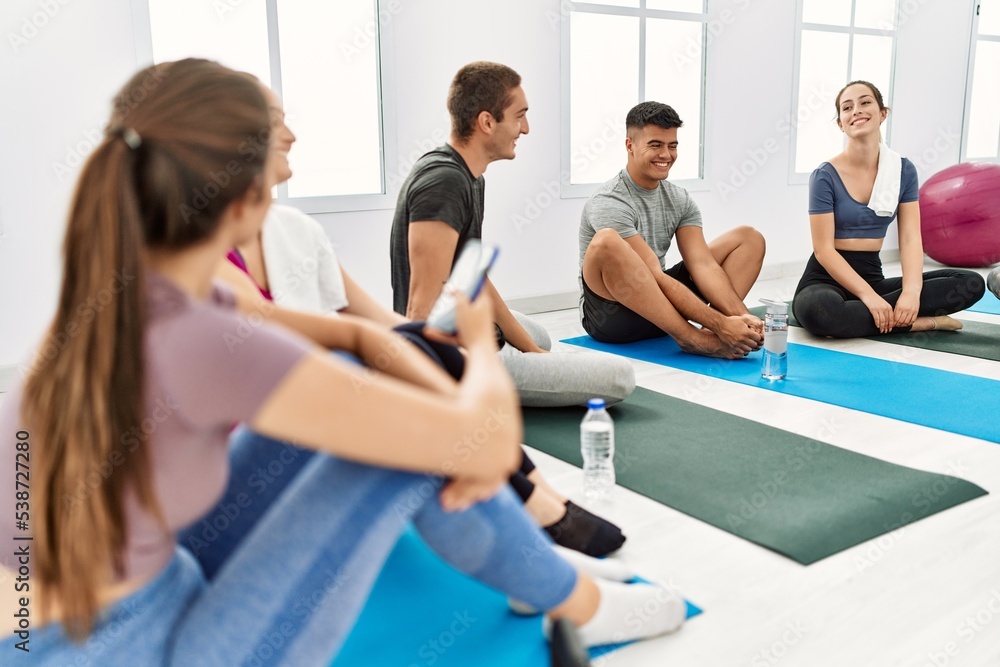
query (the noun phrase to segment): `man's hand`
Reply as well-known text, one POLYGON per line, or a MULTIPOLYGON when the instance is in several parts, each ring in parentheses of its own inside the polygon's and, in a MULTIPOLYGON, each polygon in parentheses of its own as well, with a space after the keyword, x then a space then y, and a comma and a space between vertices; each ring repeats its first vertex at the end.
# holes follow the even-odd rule
POLYGON ((745 355, 760 348, 763 343, 763 335, 760 327, 760 320, 752 315, 747 314, 738 316, 725 316, 715 331, 719 339, 727 346, 745 355))

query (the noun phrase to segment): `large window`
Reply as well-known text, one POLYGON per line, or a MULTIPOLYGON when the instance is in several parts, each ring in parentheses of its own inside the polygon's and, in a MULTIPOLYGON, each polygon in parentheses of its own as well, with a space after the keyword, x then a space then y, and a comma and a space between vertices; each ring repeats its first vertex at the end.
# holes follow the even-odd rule
POLYGON ((969 84, 963 155, 963 159, 996 160, 1000 157, 1000 0, 980 0, 974 22, 974 36, 971 49, 969 70, 971 74, 969 84))
POLYGON ((564 196, 589 196, 595 185, 607 181, 625 165, 625 117, 629 109, 642 100, 656 100, 673 106, 685 124, 679 133, 679 159, 670 176, 673 181, 692 181, 703 177, 704 50, 707 18, 703 0, 609 0, 599 3, 563 1, 563 96, 564 104, 562 182, 564 196))
POLYGON ((290 157, 295 176, 278 189, 278 200, 294 200, 296 206, 308 212, 319 212, 392 207, 384 176, 384 154, 393 151, 384 128, 394 126, 386 116, 383 96, 387 42, 385 31, 398 4, 390 1, 381 8, 376 0, 339 0, 332 2, 289 0, 133 0, 140 62, 160 62, 194 56, 214 59, 228 66, 254 74, 279 94, 283 101, 289 124, 299 139, 290 157))
MULTIPOLYGON (((850 80, 866 80, 877 86, 887 101, 891 101, 897 18, 897 0, 800 0, 797 34, 798 75, 794 97, 795 107, 792 114, 794 151, 791 171, 795 174, 808 174, 822 162, 843 150, 843 136, 836 124, 834 103, 837 92, 850 80)), ((886 121, 883 132, 887 141, 890 121, 886 121)))

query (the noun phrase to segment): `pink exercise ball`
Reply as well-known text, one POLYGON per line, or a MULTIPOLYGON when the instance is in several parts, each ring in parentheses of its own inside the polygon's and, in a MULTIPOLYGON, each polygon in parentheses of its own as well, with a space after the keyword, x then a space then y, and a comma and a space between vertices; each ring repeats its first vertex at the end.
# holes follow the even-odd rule
POLYGON ((1000 261, 1000 164, 978 163, 969 162, 948 167, 929 178, 919 189, 919 201, 923 247, 926 254, 941 264, 959 267, 985 267, 1000 261))

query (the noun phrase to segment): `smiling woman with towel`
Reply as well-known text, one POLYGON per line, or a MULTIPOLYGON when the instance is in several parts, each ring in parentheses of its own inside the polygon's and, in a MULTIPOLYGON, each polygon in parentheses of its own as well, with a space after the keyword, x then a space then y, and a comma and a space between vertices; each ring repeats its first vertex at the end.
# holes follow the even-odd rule
POLYGON ((809 214, 814 252, 797 287, 792 309, 800 324, 813 334, 838 338, 848 338, 913 331, 962 329, 962 323, 947 315, 965 309, 983 297, 985 286, 980 274, 951 268, 922 273, 923 263, 917 173, 913 164, 881 142, 880 128, 889 113, 876 86, 864 81, 853 81, 842 89, 836 98, 837 124, 846 137, 845 151, 821 164, 810 178, 809 214), (884 278, 879 254, 888 226, 897 216, 902 278, 884 278))

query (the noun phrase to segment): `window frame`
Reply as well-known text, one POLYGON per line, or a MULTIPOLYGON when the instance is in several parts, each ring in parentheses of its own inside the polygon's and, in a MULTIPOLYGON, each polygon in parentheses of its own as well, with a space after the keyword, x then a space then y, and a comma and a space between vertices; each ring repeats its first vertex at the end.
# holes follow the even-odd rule
POLYGON ((1000 36, 992 35, 982 35, 978 34, 980 9, 981 3, 977 1, 972 17, 970 39, 969 57, 967 71, 966 91, 963 118, 963 124, 960 155, 960 162, 973 161, 1000 164, 1000 136, 998 136, 997 157, 970 157, 968 147, 973 88, 977 47, 980 41, 1000 42, 1000 36))
POLYGON ((707 5, 709 0, 703 0, 701 13, 695 13, 650 9, 646 7, 647 0, 637 0, 639 7, 635 8, 562 0, 560 7, 560 31, 561 49, 560 72, 560 105, 561 109, 560 148, 560 194, 562 199, 589 198, 603 183, 572 183, 571 107, 570 46, 570 19, 573 12, 607 15, 635 17, 639 19, 639 38, 637 46, 639 52, 638 81, 639 98, 635 104, 645 100, 646 56, 646 18, 693 21, 699 20, 701 24, 701 135, 698 139, 699 178, 671 180, 677 185, 689 191, 708 191, 710 187, 705 177, 707 170, 705 162, 707 134, 706 121, 708 29, 709 15, 707 5))
MULTIPOLYGON (((397 155, 395 80, 392 28, 393 20, 382 21, 382 0, 373 0, 375 7, 378 77, 378 102, 380 110, 380 169, 381 193, 346 195, 333 195, 313 197, 288 197, 288 182, 276 186, 276 202, 294 207, 308 214, 331 213, 376 210, 391 210, 395 208, 397 192, 393 192, 389 185, 387 171, 388 157, 397 155)), ((152 32, 150 19, 149 0, 131 0, 137 64, 142 67, 153 62, 152 32)), ((264 0, 266 8, 271 87, 282 98, 282 89, 277 0, 264 0)))
MULTIPOLYGON (((858 0, 851 0, 851 26, 841 26, 803 22, 803 12, 805 0, 798 0, 796 4, 796 22, 791 107, 790 119, 793 124, 793 130, 789 135, 790 153, 788 169, 788 185, 807 184, 812 170, 804 172, 796 172, 799 124, 798 120, 801 71, 801 51, 803 30, 824 31, 848 35, 847 78, 844 85, 850 80, 853 63, 854 36, 861 35, 888 37, 892 38, 892 44, 889 68, 889 89, 882 91, 884 99, 892 99, 895 82, 896 56, 901 4, 899 0, 894 1, 894 28, 890 30, 878 28, 860 28, 854 25, 858 0)), ((885 142, 889 144, 892 134, 892 114, 888 115, 885 126, 885 142)))

